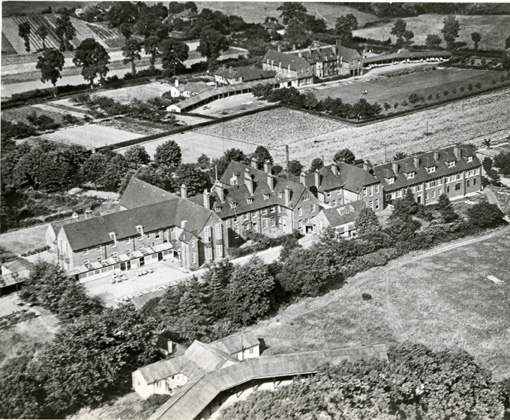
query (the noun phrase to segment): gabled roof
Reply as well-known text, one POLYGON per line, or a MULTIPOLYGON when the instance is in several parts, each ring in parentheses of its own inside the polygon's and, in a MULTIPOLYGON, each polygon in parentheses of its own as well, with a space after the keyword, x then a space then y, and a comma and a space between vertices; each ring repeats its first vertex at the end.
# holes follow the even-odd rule
POLYGON ((170 377, 177 374, 181 373, 185 375, 190 379, 202 376, 206 372, 190 360, 183 356, 179 356, 174 358, 164 360, 153 363, 140 368, 138 370, 147 384, 150 384, 170 377))
POLYGON ((481 164, 475 153, 475 147, 468 145, 450 146, 439 150, 416 154, 397 161, 376 166, 373 169, 375 175, 383 186, 386 192, 400 189, 446 176, 462 171, 480 167, 481 164), (429 174, 425 168, 435 166, 435 171, 429 174), (447 162, 455 161, 455 166, 451 168, 447 167, 447 162), (414 177, 408 180, 407 174, 414 171, 414 177), (395 182, 388 185, 388 178, 395 178, 395 182), (471 162, 466 161, 468 157, 472 158, 471 162))
MULTIPOLYGON (((376 178, 367 171, 362 168, 342 162, 336 164, 337 170, 336 176, 333 171, 332 165, 322 167, 319 171, 319 189, 315 184, 315 173, 311 172, 306 175, 305 181, 308 188, 312 189, 312 187, 316 189, 320 192, 324 192, 340 188, 343 188, 352 192, 359 193, 365 186, 380 182, 376 178)), ((297 177, 292 178, 297 180, 297 177)))
POLYGON ((208 91, 212 89, 212 87, 206 84, 208 83, 205 82, 189 82, 184 85, 179 86, 178 89, 179 91, 184 92, 188 91, 195 94, 199 94, 208 91))
POLYGON ((342 58, 342 60, 348 60, 361 58, 361 56, 357 51, 357 50, 346 47, 342 45, 337 45, 337 56, 342 58))
POLYGON ((299 72, 303 69, 303 74, 308 75, 312 75, 310 64, 304 59, 290 53, 286 53, 272 50, 269 50, 264 57, 263 62, 267 63, 267 59, 268 60, 277 67, 281 66, 284 70, 289 68, 294 71, 299 72))
POLYGON ((385 344, 365 347, 288 354, 249 359, 235 365, 226 367, 222 369, 208 373, 201 377, 189 382, 181 388, 151 416, 148 420, 193 420, 222 392, 227 391, 235 387, 256 379, 265 379, 317 373, 320 366, 326 363, 338 364, 344 361, 353 361, 373 358, 383 361, 388 361, 385 344))
POLYGON ((228 354, 222 351, 196 340, 192 344, 186 351, 184 355, 187 359, 192 361, 200 368, 208 372, 220 369, 228 362, 238 363, 239 361, 228 354))
POLYGON ((224 338, 208 344, 208 346, 222 351, 227 354, 231 355, 239 352, 245 349, 260 345, 260 341, 256 336, 249 332, 242 332, 224 338))
MULTIPOLYGON (((258 169, 253 168, 240 162, 231 162, 220 179, 221 184, 228 186, 223 188, 224 201, 222 202, 218 193, 219 184, 215 184, 210 195, 211 208, 219 217, 223 219, 247 212, 259 210, 270 206, 279 205, 293 210, 298 204, 303 194, 310 193, 308 189, 299 183, 286 179, 280 177, 272 176, 274 183, 274 189, 272 192, 268 182, 268 173, 258 169), (254 186, 252 195, 247 187, 245 177, 247 173, 252 176, 254 186), (285 190, 287 187, 290 191, 290 201, 288 206, 285 201, 285 190), (238 185, 231 185, 230 179, 236 174, 238 185), (236 203, 235 209, 230 203, 236 203)), ((203 205, 204 201, 203 193, 190 199, 198 204, 203 205)), ((316 199, 311 193, 310 199, 316 199)))
POLYGON ((33 264, 27 260, 23 258, 18 258, 14 260, 2 263, 1 266, 1 274, 14 274, 33 269, 33 264))
POLYGON ((216 223, 221 221, 214 213, 187 200, 178 197, 162 202, 143 206, 135 208, 64 225, 62 226, 73 252, 83 249, 113 242, 108 233, 114 232, 118 241, 138 234, 136 226, 141 225, 144 232, 151 232, 174 226, 181 226, 181 221, 186 221, 185 230, 197 236, 211 217, 216 223))
POLYGON ((175 194, 166 191, 139 179, 133 176, 121 197, 119 202, 120 206, 130 209, 150 204, 153 204, 177 198, 175 194))
POLYGON ((354 222, 356 220, 359 213, 365 206, 364 200, 358 200, 342 206, 334 208, 328 208, 321 210, 328 222, 330 227, 334 228, 342 226, 346 224, 354 222))
POLYGON ((243 82, 249 82, 247 81, 266 79, 274 77, 277 73, 274 71, 267 71, 253 67, 249 67, 227 68, 223 67, 215 71, 215 75, 230 79, 237 79, 241 78, 243 82))

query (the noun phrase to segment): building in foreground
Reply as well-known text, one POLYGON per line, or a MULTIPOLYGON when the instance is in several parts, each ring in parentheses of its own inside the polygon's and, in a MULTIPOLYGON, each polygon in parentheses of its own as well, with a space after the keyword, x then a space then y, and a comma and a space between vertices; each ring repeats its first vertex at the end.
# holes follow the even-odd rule
POLYGON ((144 399, 157 394, 171 394, 178 388, 190 382, 195 381, 207 373, 230 366, 237 365, 242 361, 260 356, 260 342, 252 333, 238 333, 208 344, 203 343, 197 340, 185 351, 183 355, 157 362, 140 368, 132 373, 132 385, 137 394, 144 399))
POLYGON ((220 67, 214 73, 215 81, 217 85, 233 85, 237 84, 274 78, 276 75, 276 71, 267 71, 253 67, 243 67, 231 68, 220 67))
POLYGON ((324 363, 337 364, 346 361, 354 361, 372 359, 388 361, 386 345, 374 345, 364 347, 317 351, 271 356, 265 356, 246 360, 242 362, 211 371, 179 388, 148 420, 170 420, 177 419, 182 420, 207 419, 223 406, 234 402, 257 390, 273 390, 281 386, 290 384, 296 378, 301 378, 316 374, 324 363))
POLYGON ((436 203, 443 192, 451 199, 462 197, 481 191, 481 164, 475 153, 475 147, 468 145, 452 146, 433 151, 422 153, 389 163, 372 167, 375 177, 381 182, 384 192, 384 199, 386 204, 404 196, 407 189, 411 189, 418 203, 426 205, 436 203))

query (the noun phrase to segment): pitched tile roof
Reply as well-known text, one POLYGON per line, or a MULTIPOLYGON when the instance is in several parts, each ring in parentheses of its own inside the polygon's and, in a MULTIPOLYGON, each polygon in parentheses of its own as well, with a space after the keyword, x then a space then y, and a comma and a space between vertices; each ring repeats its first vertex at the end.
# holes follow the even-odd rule
MULTIPOLYGON (((366 186, 380 182, 376 178, 367 171, 362 168, 342 162, 322 167, 319 171, 319 188, 317 189, 315 176, 315 172, 311 172, 306 175, 305 182, 308 188, 312 189, 312 188, 316 189, 320 192, 323 192, 340 188, 343 188, 349 191, 357 193, 361 191, 366 186), (335 165, 337 169, 337 175, 333 171, 335 165)), ((297 180, 299 177, 293 177, 291 178, 297 180)))
POLYGON ((222 351, 225 353, 232 355, 232 354, 237 353, 245 349, 253 347, 260 344, 260 342, 256 336, 249 332, 243 332, 234 334, 224 338, 208 344, 208 346, 222 351))
POLYGON ((350 223, 354 222, 356 220, 359 213, 365 206, 364 200, 358 200, 347 204, 340 207, 332 208, 326 208, 321 211, 324 215, 328 221, 329 225, 334 228, 350 223))
MULTIPOLYGON (((223 219, 247 212, 254 211, 271 206, 279 205, 293 210, 299 202, 301 197, 310 192, 307 188, 297 182, 279 177, 271 176, 274 183, 274 188, 272 192, 268 182, 268 173, 239 162, 231 162, 221 178, 220 183, 215 184, 210 195, 211 208, 217 215, 223 219), (246 177, 248 173, 253 178, 253 194, 251 194, 246 183, 246 177), (290 201, 288 206, 285 201, 285 191, 287 187, 290 192, 290 201), (238 185, 231 185, 230 179, 236 176, 238 185), (219 194, 219 189, 223 189, 224 200, 222 201, 219 194), (232 203, 236 203, 235 208, 232 203)), ((204 204, 204 195, 200 194, 189 199, 203 206, 204 204)), ((311 195, 311 200, 316 198, 311 195)))
POLYGON ((243 82, 272 78, 276 75, 276 71, 267 71, 253 67, 249 67, 227 68, 223 67, 215 71, 215 75, 221 76, 230 79, 234 78, 235 79, 241 78, 243 82))
POLYGON ((290 67, 291 70, 301 73, 301 70, 303 70, 303 76, 312 76, 312 70, 310 65, 305 59, 289 53, 282 52, 271 50, 269 50, 264 57, 263 62, 267 63, 267 59, 276 67, 280 67, 281 64, 282 69, 287 69, 290 67))
POLYGON ((62 226, 71 247, 75 251, 113 242, 108 233, 115 232, 117 239, 120 240, 137 235, 136 226, 141 225, 146 233, 174 226, 181 226, 181 221, 186 221, 185 230, 196 235, 201 231, 206 223, 212 218, 214 223, 222 221, 214 213, 190 201, 177 198, 158 203, 143 206, 102 216, 92 218, 62 226))
POLYGON ((119 203, 123 207, 130 209, 146 205, 153 204, 177 198, 177 195, 173 194, 139 179, 133 176, 121 197, 119 203))
POLYGON ((439 150, 416 154, 397 161, 376 166, 373 169, 375 175, 383 186, 385 192, 397 190, 467 170, 482 166, 475 153, 475 148, 470 145, 462 145, 460 146, 451 146, 439 150), (436 167, 434 172, 428 174, 426 167, 436 167), (455 161, 455 166, 450 168, 447 166, 447 162, 455 161), (408 180, 407 174, 414 171, 414 177, 408 180), (391 178, 395 178, 394 183, 390 184, 387 182, 391 178), (467 161, 468 156, 472 158, 471 162, 467 161))
POLYGON ((316 373, 321 365, 328 363, 337 364, 343 361, 353 361, 373 358, 383 361, 387 361, 386 345, 376 345, 364 347, 308 352, 271 356, 249 359, 232 366, 225 367, 220 370, 210 372, 201 377, 189 382, 181 388, 151 416, 148 420, 169 420, 173 419, 188 420, 196 418, 221 392, 230 390, 234 387, 256 379, 265 379, 306 374, 316 373))

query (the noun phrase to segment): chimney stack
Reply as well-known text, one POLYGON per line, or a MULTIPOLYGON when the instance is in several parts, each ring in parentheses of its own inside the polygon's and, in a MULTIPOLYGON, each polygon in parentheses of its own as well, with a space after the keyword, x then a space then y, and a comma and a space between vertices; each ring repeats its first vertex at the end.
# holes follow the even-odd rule
POLYGON ((292 49, 295 50, 296 50, 296 46, 294 43, 292 49))
POLYGON ((364 161, 363 164, 363 169, 366 171, 370 170, 369 169, 369 165, 367 161, 364 161))
POLYGON ((436 162, 439 161, 440 157, 440 153, 437 151, 435 151, 434 154, 434 159, 436 162))
POLYGON ((185 184, 182 184, 181 187, 181 198, 183 199, 187 199, 187 188, 185 184))
POLYGON ((258 169, 258 162, 256 157, 252 157, 251 160, 251 167, 255 169, 258 169))
POLYGON ((302 58, 302 51, 299 51, 298 54, 299 57, 302 58))
POLYGON ((306 173, 302 171, 300 175, 300 183, 304 186, 306 186, 306 173))
POLYGON ((394 174, 398 174, 399 170, 399 166, 398 163, 394 163, 396 162, 392 163, 392 169, 394 173, 394 174))
POLYGON ((222 203, 225 201, 225 197, 223 187, 219 181, 218 181, 214 183, 214 188, 218 196, 221 203, 222 203))
POLYGON ((277 51, 280 52, 281 52, 281 44, 278 44, 277 47, 277 51))
POLYGON ((266 160, 264 163, 264 172, 271 174, 272 172, 272 166, 270 160, 266 160))
POLYGON ((204 207, 208 210, 212 209, 211 208, 210 197, 210 192, 207 190, 209 189, 205 189, 203 193, 203 197, 204 203, 203 201, 204 207))
POLYGON ((271 192, 273 192, 275 187, 275 179, 272 174, 268 174, 267 180, 268 184, 269 187, 271 192))
POLYGON ((181 229, 185 229, 186 228, 187 220, 182 220, 181 223, 181 229))
POLYGON ((319 189, 320 185, 320 174, 317 168, 314 173, 315 187, 316 185, 317 190, 319 189))
POLYGON ((290 205, 291 199, 291 191, 289 187, 287 186, 284 191, 285 201, 285 205, 288 207, 290 205))
POLYGON ((420 167, 420 161, 419 157, 414 157, 414 165, 416 169, 419 169, 420 167))
POLYGON ((246 168, 245 173, 245 183, 250 194, 251 195, 253 195, 254 191, 254 183, 251 175, 249 172, 249 168, 246 168))
POLYGON ((286 168, 288 174, 289 172, 289 146, 287 145, 285 145, 286 161, 286 168))
POLYGON ((332 173, 336 176, 338 176, 338 168, 336 164, 336 163, 332 162, 334 163, 331 163, 331 169, 332 173))
POLYGON ((178 78, 176 78, 174 83, 175 85, 175 87, 179 87, 179 82, 178 78))

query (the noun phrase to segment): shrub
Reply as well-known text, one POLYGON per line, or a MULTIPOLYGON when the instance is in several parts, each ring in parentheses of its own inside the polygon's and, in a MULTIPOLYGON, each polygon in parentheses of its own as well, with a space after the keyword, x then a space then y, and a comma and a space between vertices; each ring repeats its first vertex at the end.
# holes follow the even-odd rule
POLYGON ((404 100, 402 103, 402 106, 406 107, 407 105, 408 107, 408 102, 404 100))
POLYGON ((449 91, 448 90, 444 90, 443 95, 445 96, 449 95, 449 91))
POLYGON ((441 93, 439 92, 436 93, 436 97, 438 100, 441 96, 441 93))
POLYGON ((480 82, 477 82, 475 86, 477 89, 481 89, 482 85, 480 82))
POLYGON ((396 109, 399 105, 398 102, 394 104, 394 108, 396 109))
POLYGON ((468 90, 471 91, 473 90, 473 86, 470 82, 468 85, 468 90))
POLYGON ((487 202, 482 202, 472 206, 472 207, 468 209, 467 213, 470 222, 474 225, 482 228, 493 227, 497 226, 504 223, 504 215, 503 213, 496 204, 490 204, 487 202))
POLYGON ((461 87, 460 88, 460 92, 464 92, 465 91, 465 87, 463 86, 461 87))
POLYGON ((367 301, 372 299, 372 295, 368 293, 362 293, 362 299, 367 301))
POLYGON ((429 101, 433 99, 433 95, 431 94, 430 93, 427 97, 427 101, 428 99, 429 101))
POLYGON ((457 92, 456 88, 453 88, 452 91, 453 94, 456 94, 457 92))
POLYGON ((492 84, 495 85, 497 82, 497 80, 492 80, 492 84))

